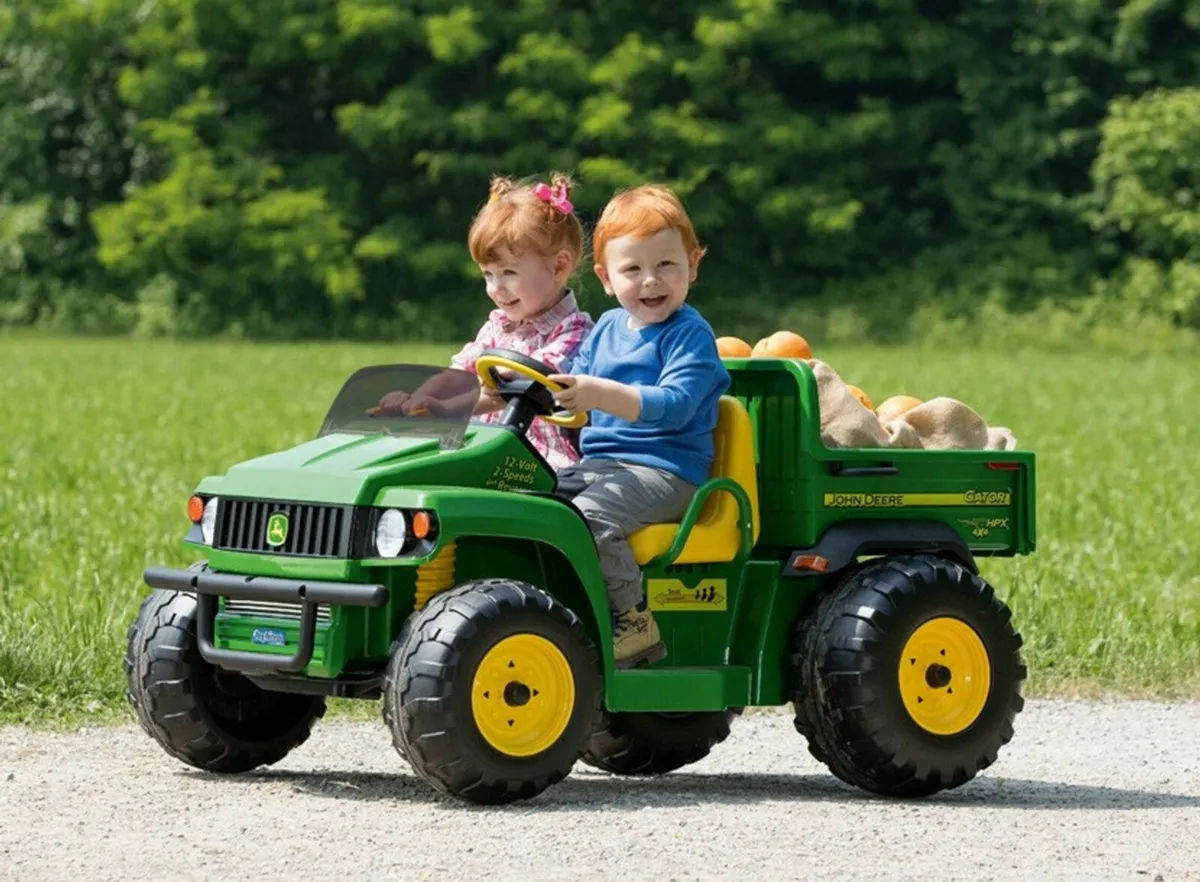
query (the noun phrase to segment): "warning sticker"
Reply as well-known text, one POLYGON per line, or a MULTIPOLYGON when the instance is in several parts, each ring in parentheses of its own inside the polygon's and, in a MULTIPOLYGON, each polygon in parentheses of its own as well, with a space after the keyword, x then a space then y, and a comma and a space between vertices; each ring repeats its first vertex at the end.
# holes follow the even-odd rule
POLYGON ((725 611, 727 607, 727 584, 725 579, 705 579, 693 587, 687 587, 678 579, 648 579, 647 585, 648 608, 653 611, 725 611))

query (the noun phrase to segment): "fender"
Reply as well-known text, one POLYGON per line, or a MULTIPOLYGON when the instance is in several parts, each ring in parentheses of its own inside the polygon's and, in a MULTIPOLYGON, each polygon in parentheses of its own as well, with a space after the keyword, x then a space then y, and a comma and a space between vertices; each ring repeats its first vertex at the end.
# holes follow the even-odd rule
MULTIPOLYGON (((594 539, 585 521, 566 500, 552 496, 498 490, 407 486, 380 491, 373 504, 377 506, 426 509, 435 513, 438 521, 438 536, 433 548, 421 559, 396 559, 395 565, 410 565, 434 558, 446 541, 469 536, 481 536, 530 540, 554 547, 573 565, 587 595, 592 614, 603 634, 610 617, 604 580, 600 568, 594 539)), ((607 672, 612 666, 612 642, 601 640, 598 648, 607 672)), ((373 559, 372 566, 388 564, 373 559)))
POLYGON ((850 520, 838 523, 829 528, 813 547, 792 550, 782 573, 783 577, 801 577, 834 573, 853 563, 859 555, 883 552, 925 552, 951 558, 975 573, 979 572, 976 561, 963 537, 949 524, 935 520, 893 521, 871 520, 850 520))

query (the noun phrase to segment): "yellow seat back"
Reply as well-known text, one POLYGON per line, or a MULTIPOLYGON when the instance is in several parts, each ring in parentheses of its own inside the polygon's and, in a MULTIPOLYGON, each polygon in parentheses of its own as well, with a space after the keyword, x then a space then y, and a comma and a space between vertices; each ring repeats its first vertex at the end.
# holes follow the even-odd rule
MULTIPOLYGON (((741 402, 730 396, 722 396, 719 401, 717 426, 714 432, 714 457, 709 474, 710 478, 727 477, 741 485, 750 500, 753 540, 757 541, 760 527, 753 431, 749 414, 741 402)), ((707 499, 683 549, 675 564, 729 562, 736 556, 742 538, 738 525, 738 502, 729 492, 716 492, 707 499)), ((669 548, 679 527, 678 522, 646 526, 628 537, 638 563, 644 564, 669 548)))

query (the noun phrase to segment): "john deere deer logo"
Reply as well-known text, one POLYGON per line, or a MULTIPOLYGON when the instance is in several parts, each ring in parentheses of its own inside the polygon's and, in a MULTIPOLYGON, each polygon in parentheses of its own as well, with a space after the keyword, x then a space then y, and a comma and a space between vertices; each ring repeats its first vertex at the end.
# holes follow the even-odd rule
POLYGON ((266 530, 266 541, 269 546, 274 547, 282 546, 285 542, 287 538, 289 530, 289 520, 286 514, 278 512, 271 515, 267 523, 266 530))

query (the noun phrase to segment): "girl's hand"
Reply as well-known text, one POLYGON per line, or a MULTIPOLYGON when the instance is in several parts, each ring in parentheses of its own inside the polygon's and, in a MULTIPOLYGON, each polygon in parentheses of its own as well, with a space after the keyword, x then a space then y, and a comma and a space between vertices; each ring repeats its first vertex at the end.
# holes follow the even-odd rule
POLYGON ((410 399, 411 395, 408 391, 392 391, 383 396, 376 411, 377 415, 394 415, 402 413, 404 404, 410 399))
POLYGON ((423 393, 416 393, 406 399, 401 408, 402 414, 417 416, 429 414, 440 415, 445 409, 443 401, 423 393))
POLYGON ((480 415, 497 411, 503 409, 505 402, 498 392, 487 387, 483 387, 477 404, 474 411, 476 415, 480 415))

